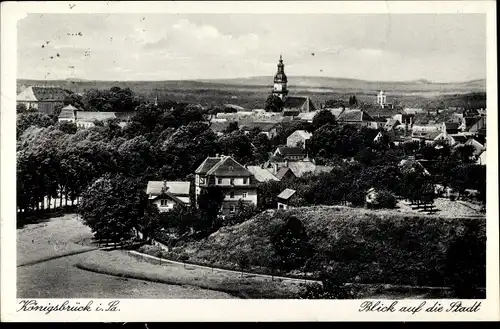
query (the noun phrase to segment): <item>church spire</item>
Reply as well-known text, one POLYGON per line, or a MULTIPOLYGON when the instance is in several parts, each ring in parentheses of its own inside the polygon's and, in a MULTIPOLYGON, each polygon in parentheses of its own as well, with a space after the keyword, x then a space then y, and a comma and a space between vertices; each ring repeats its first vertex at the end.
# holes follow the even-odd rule
POLYGON ((287 85, 287 77, 284 71, 284 66, 282 56, 282 54, 280 54, 279 62, 277 66, 277 72, 274 78, 274 83, 273 94, 278 96, 279 97, 283 100, 287 95, 288 94, 287 85))

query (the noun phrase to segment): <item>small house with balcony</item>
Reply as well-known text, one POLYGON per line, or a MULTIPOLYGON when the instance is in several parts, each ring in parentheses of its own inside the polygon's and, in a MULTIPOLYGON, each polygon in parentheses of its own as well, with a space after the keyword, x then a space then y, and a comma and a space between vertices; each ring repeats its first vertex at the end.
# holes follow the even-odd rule
POLYGON ((189 181, 149 181, 146 189, 146 193, 149 201, 158 206, 159 212, 165 212, 173 209, 176 204, 185 207, 190 206, 190 196, 189 196, 191 184, 189 181))
POLYGON ((220 188, 224 195, 221 212, 222 215, 228 215, 236 212, 237 206, 240 201, 246 204, 250 204, 256 206, 258 198, 257 193, 256 180, 253 173, 235 160, 231 156, 217 155, 214 157, 207 157, 195 171, 195 189, 196 203, 203 190, 211 186, 216 186, 220 188))

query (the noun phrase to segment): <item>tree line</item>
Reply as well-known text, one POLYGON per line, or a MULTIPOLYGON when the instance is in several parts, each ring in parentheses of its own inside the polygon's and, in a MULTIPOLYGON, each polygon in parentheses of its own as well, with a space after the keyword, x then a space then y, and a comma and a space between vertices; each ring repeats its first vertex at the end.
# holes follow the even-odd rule
MULTIPOLYGON (((479 166, 470 161, 470 148, 451 149, 445 146, 439 149, 429 146, 407 144, 397 147, 388 142, 377 143, 373 141, 377 130, 338 124, 330 111, 320 111, 311 122, 295 121, 277 124, 277 137, 270 139, 256 129, 245 135, 234 124, 223 136, 218 136, 211 130, 208 121, 208 110, 194 105, 169 101, 157 105, 141 101, 135 108, 134 115, 125 127, 121 128, 116 120, 108 120, 88 129, 77 129, 74 124, 57 122, 57 118, 31 110, 17 113, 17 206, 23 210, 19 217, 41 210, 45 204, 40 202, 46 198, 50 200, 63 196, 68 201, 84 196, 86 201, 95 189, 110 190, 116 180, 116 193, 103 193, 103 200, 110 200, 107 204, 110 208, 129 197, 124 195, 133 190, 140 194, 149 180, 187 180, 194 182, 193 172, 206 157, 219 153, 231 155, 242 164, 260 164, 272 158, 269 153, 277 146, 286 144, 286 139, 294 130, 303 129, 313 133, 312 138, 305 143, 306 151, 317 163, 334 167, 333 171, 316 176, 309 175, 290 182, 276 182, 264 183, 259 186, 259 210, 275 208, 277 195, 286 187, 298 189, 301 204, 333 204, 346 201, 354 205, 363 205, 366 189, 373 187, 378 188, 388 201, 381 203, 389 207, 393 202, 388 194, 417 199, 421 190, 436 182, 459 190, 478 189, 481 197, 485 201, 485 166, 479 166), (397 164, 410 154, 428 160, 427 166, 435 173, 429 178, 419 171, 402 172, 397 164)), ((186 222, 197 223, 201 215, 192 213, 185 214, 185 209, 172 212, 185 220, 163 219, 161 227, 182 232, 200 231, 208 232, 220 226, 212 215, 205 217, 208 229, 200 229, 186 222)), ((110 104, 111 109, 127 108, 115 99, 121 92, 131 99, 137 100, 130 92, 112 88, 97 98, 103 98, 101 106, 91 103, 101 109, 110 104)), ((140 209, 127 212, 141 218, 152 218, 142 197, 136 197, 140 205, 140 209)), ((72 101, 75 106, 85 106, 89 99, 96 98, 95 91, 82 96, 82 105, 78 96, 72 101)), ((228 222, 238 222, 256 210, 243 209, 228 222)))

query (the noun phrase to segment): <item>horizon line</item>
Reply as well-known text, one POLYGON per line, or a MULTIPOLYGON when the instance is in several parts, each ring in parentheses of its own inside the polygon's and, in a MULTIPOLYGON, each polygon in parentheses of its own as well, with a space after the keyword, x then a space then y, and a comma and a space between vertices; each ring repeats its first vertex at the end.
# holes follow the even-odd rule
MULTIPOLYGON (((100 82, 173 82, 219 82, 242 79, 247 79, 269 77, 266 75, 258 75, 254 76, 248 76, 229 78, 202 78, 180 79, 156 79, 118 80, 91 79, 79 78, 42 79, 30 78, 16 78, 16 80, 47 81, 47 82, 56 81, 77 81, 86 82, 84 81, 93 82, 91 81, 100 82)), ((424 78, 418 78, 406 80, 371 80, 359 78, 340 77, 330 76, 300 75, 297 75, 296 78, 312 78, 327 79, 350 80, 374 83, 406 83, 423 81, 430 84, 454 84, 469 83, 475 81, 486 81, 486 78, 476 78, 468 80, 452 81, 445 82, 435 81, 424 78)), ((270 76, 270 85, 272 85, 272 76, 270 76)), ((288 84, 293 85, 293 82, 288 84)))

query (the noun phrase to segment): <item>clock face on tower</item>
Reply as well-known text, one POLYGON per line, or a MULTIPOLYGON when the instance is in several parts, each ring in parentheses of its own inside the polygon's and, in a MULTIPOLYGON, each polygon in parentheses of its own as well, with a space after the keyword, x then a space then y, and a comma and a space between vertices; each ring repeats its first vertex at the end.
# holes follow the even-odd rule
POLYGON ((274 84, 274 90, 277 91, 282 91, 282 85, 280 84, 274 84))

